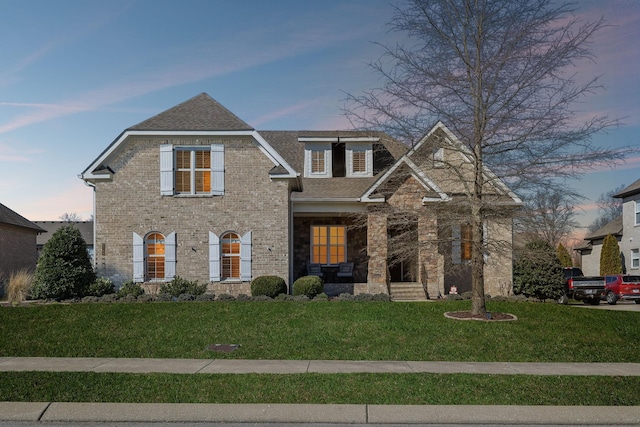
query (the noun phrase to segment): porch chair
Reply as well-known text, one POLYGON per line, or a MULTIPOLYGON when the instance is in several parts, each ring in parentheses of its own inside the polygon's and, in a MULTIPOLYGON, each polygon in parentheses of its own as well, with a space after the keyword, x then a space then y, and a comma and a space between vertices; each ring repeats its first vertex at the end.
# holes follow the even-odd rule
POLYGON ((321 268, 321 264, 315 263, 307 263, 307 275, 314 276, 323 277, 323 273, 321 268))
POLYGON ((345 262, 343 263, 339 263, 338 270, 336 276, 342 278, 349 278, 353 277, 354 262, 345 262))

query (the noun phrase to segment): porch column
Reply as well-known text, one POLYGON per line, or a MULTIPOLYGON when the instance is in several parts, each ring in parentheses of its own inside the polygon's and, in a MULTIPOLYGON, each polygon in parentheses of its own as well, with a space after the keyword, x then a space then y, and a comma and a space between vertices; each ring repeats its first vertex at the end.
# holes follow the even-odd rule
POLYGON ((436 298, 439 292, 444 293, 444 289, 440 289, 442 284, 441 272, 438 267, 443 263, 439 263, 439 258, 437 236, 437 216, 432 212, 425 212, 419 216, 418 220, 419 266, 419 279, 430 298, 436 298))
POLYGON ((380 293, 388 294, 387 253, 387 215, 376 213, 370 213, 368 216, 367 231, 367 253, 369 258, 368 262, 367 293, 375 294, 380 293))

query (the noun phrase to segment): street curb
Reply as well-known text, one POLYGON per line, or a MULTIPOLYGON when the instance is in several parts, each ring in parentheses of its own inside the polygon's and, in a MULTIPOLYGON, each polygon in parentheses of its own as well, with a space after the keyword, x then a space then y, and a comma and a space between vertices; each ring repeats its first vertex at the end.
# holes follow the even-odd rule
POLYGON ((446 405, 406 405, 324 404, 219 404, 89 403, 65 402, 0 402, 0 421, 63 422, 222 422, 249 423, 270 422, 291 423, 368 424, 390 423, 401 424, 492 424, 531 424, 593 425, 614 424, 640 425, 640 406, 597 407, 567 406, 446 405))

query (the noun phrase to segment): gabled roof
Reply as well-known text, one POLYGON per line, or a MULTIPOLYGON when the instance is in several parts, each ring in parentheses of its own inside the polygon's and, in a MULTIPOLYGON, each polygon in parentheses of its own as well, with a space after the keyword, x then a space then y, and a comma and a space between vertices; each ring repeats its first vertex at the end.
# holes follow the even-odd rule
POLYGON ((253 130, 253 128, 204 92, 194 97, 146 120, 129 128, 128 130, 151 131, 226 131, 253 130))
POLYGON ((0 223, 2 223, 34 230, 40 233, 45 231, 37 225, 18 214, 2 204, 0 204, 0 223))
POLYGON ((616 236, 623 236, 623 218, 621 214, 620 216, 609 222, 599 229, 590 234, 585 237, 585 240, 593 240, 597 239, 602 238, 610 234, 616 236))
POLYGON ((639 193, 640 193, 640 179, 636 180, 636 181, 613 196, 615 198, 622 198, 633 195, 639 193))

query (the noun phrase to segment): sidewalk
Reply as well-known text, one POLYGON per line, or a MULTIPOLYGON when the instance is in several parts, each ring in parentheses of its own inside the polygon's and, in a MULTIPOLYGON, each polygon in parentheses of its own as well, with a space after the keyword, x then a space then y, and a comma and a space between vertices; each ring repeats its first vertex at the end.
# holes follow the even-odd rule
POLYGON ((345 373, 439 373, 443 374, 460 373, 479 374, 600 376, 640 376, 640 363, 547 363, 525 362, 440 362, 418 361, 356 361, 334 360, 255 360, 233 359, 153 359, 119 358, 72 358, 0 357, 0 371, 31 371, 149 373, 229 374, 257 373, 262 374, 345 373))
MULTIPOLYGON (((593 425, 617 424, 640 425, 640 406, 610 407, 555 406, 385 405, 239 404, 147 404, 111 403, 29 402, 0 402, 0 421, 85 422, 217 422, 258 423, 262 422, 303 423, 372 424, 384 423, 405 424, 473 424, 493 423, 593 425)), ((187 359, 54 358, 2 357, 0 361, 0 371, 32 371, 150 373, 214 374, 243 373, 284 374, 323 373, 460 373, 514 375, 561 375, 640 376, 640 363, 592 363, 460 362, 383 361, 187 359)))

